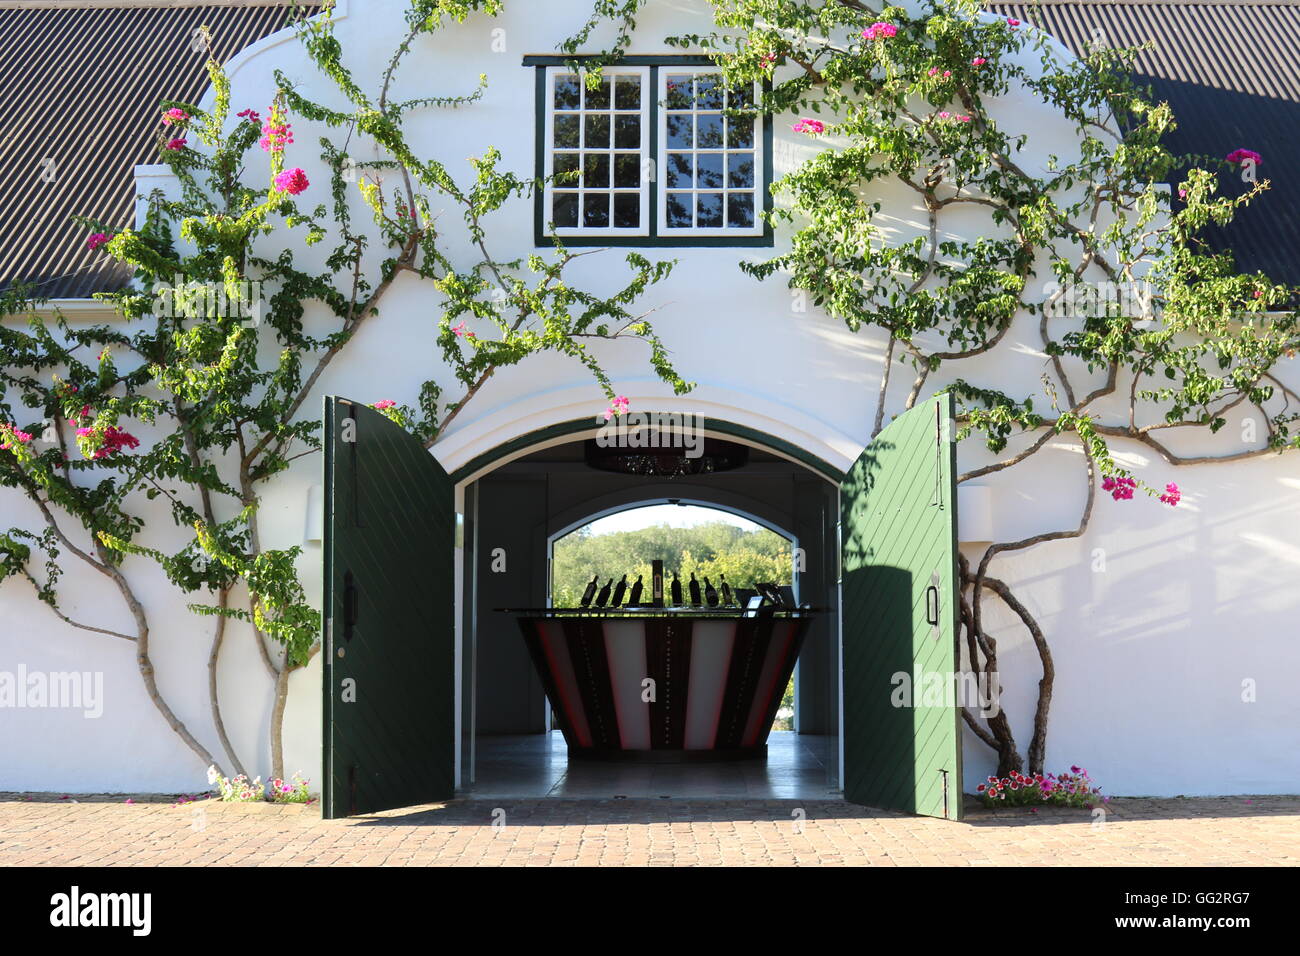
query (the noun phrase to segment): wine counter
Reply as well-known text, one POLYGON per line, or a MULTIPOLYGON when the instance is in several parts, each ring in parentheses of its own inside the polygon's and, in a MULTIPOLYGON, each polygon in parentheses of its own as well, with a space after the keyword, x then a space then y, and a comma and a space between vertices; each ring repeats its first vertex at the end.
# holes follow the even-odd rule
POLYGON ((764 756, 770 730, 814 612, 808 610, 616 609, 604 610, 586 608, 513 611, 572 757, 661 761, 741 759, 764 756))

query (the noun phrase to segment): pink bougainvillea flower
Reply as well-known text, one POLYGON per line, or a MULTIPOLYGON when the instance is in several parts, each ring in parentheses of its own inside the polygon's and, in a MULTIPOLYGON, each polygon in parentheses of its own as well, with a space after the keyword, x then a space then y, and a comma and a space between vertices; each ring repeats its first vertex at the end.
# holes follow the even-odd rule
POLYGON ((96 249, 110 241, 112 236, 102 233, 95 233, 88 237, 87 244, 88 249, 92 251, 96 249))
POLYGON ((165 149, 172 151, 178 151, 186 148, 187 138, 174 138, 167 142, 165 149))
POLYGON ((470 339, 475 339, 476 335, 471 331, 467 331, 465 322, 461 322, 460 324, 452 328, 452 330, 457 337, 463 336, 470 339))
POLYGON ((1007 18, 1006 22, 1010 27, 1015 28, 1020 25, 1020 20, 1013 18, 1007 18))
POLYGON ((256 111, 250 108, 237 113, 238 117, 247 119, 251 123, 256 126, 261 126, 261 121, 260 114, 256 111))
POLYGON ((189 120, 192 117, 182 109, 174 107, 164 112, 162 121, 166 125, 175 125, 183 123, 189 120))
MULTIPOLYGON (((1136 484, 1135 480, 1131 478, 1113 478, 1108 476, 1103 480, 1102 490, 1110 493, 1115 501, 1132 499, 1136 484)), ((1079 772, 1076 768, 1074 772, 1079 772)))
POLYGON ((625 396, 616 396, 612 401, 611 406, 604 412, 604 420, 608 421, 610 418, 624 414, 628 412, 630 405, 630 400, 625 396))
POLYGON ((877 21, 862 31, 862 37, 869 41, 875 41, 894 37, 897 33, 897 27, 891 23, 877 21))
POLYGON ((945 70, 942 74, 944 78, 949 78, 952 76, 952 72, 949 70, 945 70))
POLYGON ((941 111, 937 114, 940 119, 946 119, 950 118, 951 114, 947 111, 941 111))
POLYGON ((32 440, 32 435, 11 425, 0 425, 0 450, 9 450, 21 444, 26 444, 32 440))
POLYGON ((272 114, 262 125, 262 135, 259 144, 264 151, 275 153, 282 152, 285 146, 294 142, 290 124, 282 118, 277 119, 273 108, 272 114))
POLYGON ((927 72, 928 76, 933 76, 938 75, 939 71, 937 67, 931 67, 927 72))
POLYGON ((1159 496, 1159 500, 1171 506, 1176 506, 1181 499, 1181 491, 1176 483, 1167 483, 1165 493, 1159 496))
POLYGON ((1181 189, 1177 192, 1180 199, 1185 199, 1187 195, 1187 191, 1185 189, 1181 189))
POLYGON ((977 57, 971 60, 971 65, 977 67, 987 64, 987 59, 983 57, 977 57))
POLYGON ((770 69, 776 62, 778 58, 776 53, 767 53, 761 57, 760 62, 764 69, 770 69))
POLYGON ((796 132, 819 134, 825 132, 825 124, 821 121, 809 118, 802 118, 791 128, 796 132))
POLYGON ((394 400, 384 399, 374 403, 373 408, 381 410, 393 407, 397 404, 394 400))
POLYGON ((1235 164, 1242 164, 1248 160, 1253 162, 1256 166, 1262 164, 1262 157, 1256 152, 1248 149, 1240 148, 1231 152, 1225 157, 1226 161, 1235 164))
POLYGON ((309 182, 303 170, 296 167, 285 170, 276 176, 274 181, 276 190, 294 195, 301 193, 309 186, 309 182))

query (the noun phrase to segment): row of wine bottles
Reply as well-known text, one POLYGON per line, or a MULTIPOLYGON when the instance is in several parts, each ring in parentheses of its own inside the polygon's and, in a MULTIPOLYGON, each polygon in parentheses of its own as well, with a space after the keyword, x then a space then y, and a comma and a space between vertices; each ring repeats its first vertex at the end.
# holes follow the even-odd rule
MULTIPOLYGON (((581 607, 641 607, 644 588, 641 574, 629 587, 625 573, 616 585, 612 577, 602 586, 599 585, 599 575, 594 576, 585 589, 581 599, 581 607)), ((719 584, 716 588, 705 575, 703 588, 692 571, 687 587, 690 606, 699 607, 737 606, 735 596, 723 573, 719 575, 719 584)), ((668 589, 671 606, 685 606, 682 583, 675 572, 668 589)), ((657 606, 661 601, 653 601, 657 606)))

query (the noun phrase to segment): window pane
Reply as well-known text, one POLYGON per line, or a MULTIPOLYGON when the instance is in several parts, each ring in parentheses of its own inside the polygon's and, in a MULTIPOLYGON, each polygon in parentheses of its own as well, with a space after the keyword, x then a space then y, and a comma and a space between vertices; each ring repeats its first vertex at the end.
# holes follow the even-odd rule
POLYGON ((671 148, 690 148, 693 144, 692 128, 693 120, 692 115, 670 115, 667 120, 667 145, 671 148))
POLYGON ((728 106, 733 109, 745 109, 753 106, 754 102, 753 87, 744 87, 728 91, 728 106))
POLYGON ((723 89, 717 76, 699 76, 696 80, 696 108, 704 110, 720 110, 723 106, 723 89))
POLYGON ((586 188, 608 188, 610 178, 610 157, 606 154, 587 154, 584 158, 584 172, 582 185, 586 188))
POLYGON ((635 193, 617 193, 614 197, 614 225, 619 228, 634 228, 640 226, 640 195, 635 193))
POLYGON ((755 225, 754 216, 754 199, 752 193, 733 193, 728 194, 727 226, 737 228, 751 228, 755 225))
POLYGON ((692 89, 692 76, 688 74, 669 74, 666 80, 666 107, 671 110, 691 109, 693 104, 692 89))
POLYGON ((692 194, 688 193, 668 193, 666 207, 668 228, 678 228, 689 227, 693 225, 691 205, 692 194))
POLYGON ((697 188, 721 188, 723 184, 723 154, 705 154, 697 154, 696 161, 697 188))
POLYGON ((609 193, 583 193, 583 223, 584 227, 598 228, 607 227, 609 223, 609 193))
POLYGON ((696 225, 701 228, 721 227, 723 223, 723 216, 722 195, 718 193, 701 193, 696 195, 697 203, 697 220, 696 225))
POLYGON ((622 149, 635 149, 640 147, 641 137, 640 115, 620 115, 615 118, 615 147, 622 149))
POLYGON ((575 115, 556 115, 554 119, 554 145, 558 148, 579 148, 579 118, 575 115))
POLYGON ((667 183, 668 187, 689 188, 693 185, 692 174, 693 158, 691 154, 671 153, 667 155, 667 183))
POLYGON ((580 79, 575 76, 555 76, 554 108, 558 110, 577 110, 580 105, 580 79))
POLYGON ((617 76, 615 80, 615 108, 621 110, 639 110, 641 103, 641 76, 617 76))
POLYGON ((637 188, 640 184, 640 171, 641 163, 639 153, 627 153, 625 154, 616 154, 614 162, 614 186, 621 188, 637 188))
POLYGON ((697 116, 696 143, 697 148, 720 148, 724 145, 723 132, 723 119, 721 114, 702 114, 697 116))
POLYGON ((578 172, 578 153, 555 153, 553 157, 553 174, 564 177, 557 180, 558 184, 578 185, 577 177, 571 174, 578 172))
POLYGON ((552 215, 555 226, 559 228, 574 227, 578 226, 578 197, 576 193, 556 193, 553 198, 553 206, 552 215))
POLYGON ((754 183, 754 158, 752 154, 729 154, 728 159, 728 187, 752 187, 754 183))
POLYGON ((584 117, 585 125, 585 131, 584 148, 609 148, 610 132, 610 117, 606 114, 589 114, 584 117))
POLYGON ((603 77, 597 87, 593 89, 584 85, 585 105, 586 109, 605 110, 610 109, 610 77, 603 77))
POLYGON ((728 147, 733 148, 754 148, 754 126, 753 117, 729 117, 727 121, 728 125, 728 147))

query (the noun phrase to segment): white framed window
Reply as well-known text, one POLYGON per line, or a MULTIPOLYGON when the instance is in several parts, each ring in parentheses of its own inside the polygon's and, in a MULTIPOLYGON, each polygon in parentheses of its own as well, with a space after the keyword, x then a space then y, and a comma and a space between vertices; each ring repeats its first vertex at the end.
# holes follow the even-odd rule
POLYGON ((728 110, 753 110, 753 89, 727 90, 715 70, 664 66, 659 68, 658 113, 658 234, 662 236, 761 236, 765 226, 760 216, 765 195, 762 115, 728 116, 728 110))
POLYGON ((652 211, 649 197, 651 74, 648 67, 606 67, 598 87, 590 89, 580 76, 563 67, 546 68, 544 91, 545 116, 543 172, 547 179, 543 200, 543 218, 561 236, 650 236, 652 211))

